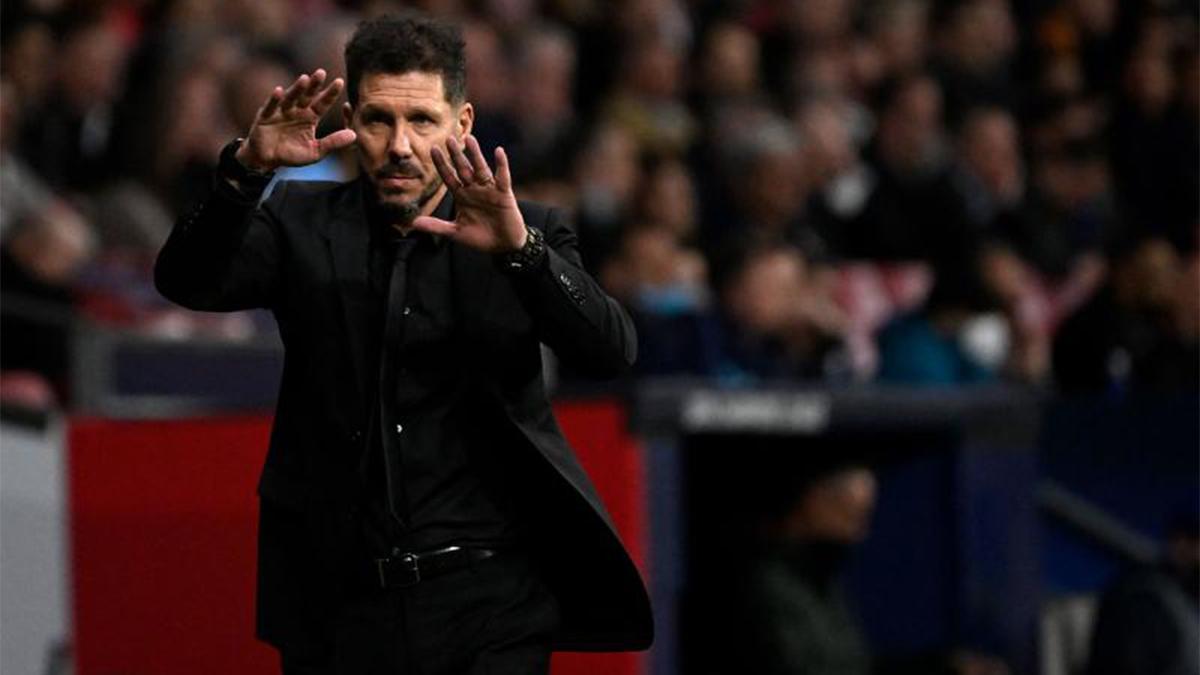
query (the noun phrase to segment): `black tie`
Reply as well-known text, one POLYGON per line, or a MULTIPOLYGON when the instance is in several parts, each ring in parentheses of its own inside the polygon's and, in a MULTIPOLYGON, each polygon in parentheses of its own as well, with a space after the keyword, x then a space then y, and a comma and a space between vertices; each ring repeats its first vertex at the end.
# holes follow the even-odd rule
POLYGON ((407 260, 417 240, 410 236, 394 240, 395 248, 387 298, 381 359, 379 402, 380 409, 378 417, 381 422, 381 443, 389 509, 394 518, 402 525, 406 525, 405 510, 402 505, 403 486, 400 480, 400 442, 403 429, 401 421, 397 419, 395 407, 399 372, 402 359, 401 344, 406 305, 407 260))

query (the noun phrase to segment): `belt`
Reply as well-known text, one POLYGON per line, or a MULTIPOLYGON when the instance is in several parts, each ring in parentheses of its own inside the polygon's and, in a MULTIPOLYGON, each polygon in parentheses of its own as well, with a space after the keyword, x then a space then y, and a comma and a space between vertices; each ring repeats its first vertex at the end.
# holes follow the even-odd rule
POLYGON ((443 548, 417 553, 395 553, 392 557, 378 558, 374 560, 378 581, 381 588, 403 588, 412 586, 423 580, 432 578, 463 569, 497 555, 497 550, 482 548, 469 548, 457 546, 448 546, 443 548))

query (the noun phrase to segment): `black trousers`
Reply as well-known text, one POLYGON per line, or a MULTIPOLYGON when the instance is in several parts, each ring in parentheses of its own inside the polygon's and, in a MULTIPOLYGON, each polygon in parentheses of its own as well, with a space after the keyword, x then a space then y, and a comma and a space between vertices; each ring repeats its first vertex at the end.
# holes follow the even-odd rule
POLYGON ((547 675, 549 668, 551 638, 559 623, 558 605, 525 555, 510 551, 455 572, 421 582, 408 588, 381 590, 345 601, 331 620, 331 652, 319 659, 282 652, 282 675, 547 675))

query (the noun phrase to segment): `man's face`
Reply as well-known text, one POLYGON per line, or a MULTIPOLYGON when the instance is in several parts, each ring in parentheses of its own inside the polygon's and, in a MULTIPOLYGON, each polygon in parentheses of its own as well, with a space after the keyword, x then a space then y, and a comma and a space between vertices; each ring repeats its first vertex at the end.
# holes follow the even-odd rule
POLYGON ((380 206, 395 215, 397 221, 408 223, 416 216, 430 214, 442 195, 443 184, 431 158, 431 148, 440 147, 445 153, 445 143, 451 135, 460 139, 471 130, 474 111, 469 103, 454 105, 446 100, 442 75, 435 73, 415 71, 401 74, 367 73, 360 79, 357 105, 346 104, 344 111, 346 126, 356 132, 360 168, 373 186, 380 206))

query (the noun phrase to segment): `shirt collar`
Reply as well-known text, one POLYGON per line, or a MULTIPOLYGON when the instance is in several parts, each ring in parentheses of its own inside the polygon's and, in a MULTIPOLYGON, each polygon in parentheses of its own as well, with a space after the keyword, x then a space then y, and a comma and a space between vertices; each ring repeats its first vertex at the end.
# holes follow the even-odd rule
MULTIPOLYGON (((365 207, 367 219, 372 239, 379 242, 389 242, 406 237, 415 237, 419 241, 428 240, 436 247, 440 247, 446 238, 442 235, 420 231, 410 231, 408 235, 402 235, 381 217, 373 202, 372 187, 367 182, 364 186, 365 207)), ((451 192, 447 190, 431 215, 437 218, 445 220, 452 220, 454 215, 454 202, 451 192)), ((367 179, 361 179, 365 184, 367 179)))

